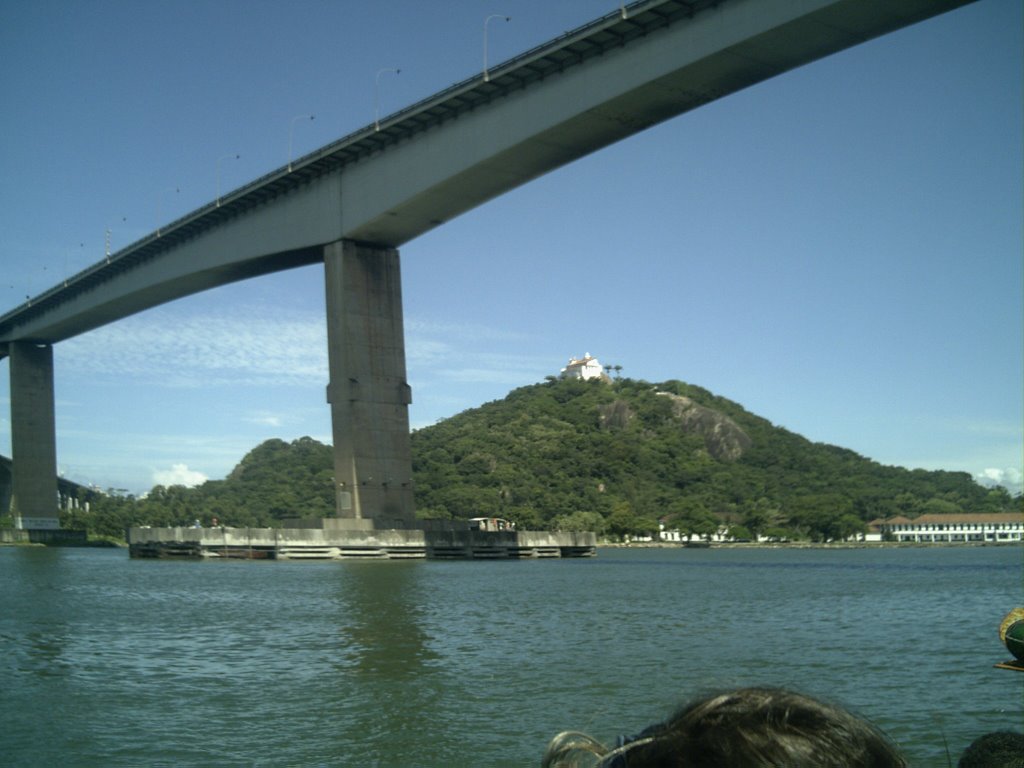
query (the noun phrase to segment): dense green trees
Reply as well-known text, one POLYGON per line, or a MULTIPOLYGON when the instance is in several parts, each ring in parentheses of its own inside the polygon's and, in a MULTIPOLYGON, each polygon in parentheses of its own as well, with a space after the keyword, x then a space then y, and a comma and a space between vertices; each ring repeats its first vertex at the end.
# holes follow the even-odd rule
MULTIPOLYGON (((657 529, 659 520, 693 537, 706 537, 725 524, 739 536, 823 540, 846 538, 875 517, 1020 509, 1022 503, 1004 490, 980 487, 966 473, 913 470, 883 466, 845 449, 811 442, 750 413, 737 404, 679 380, 656 384, 624 378, 610 382, 550 379, 412 433, 417 514, 430 518, 507 517, 523 528, 591 530, 612 536, 642 535, 657 529)), ((293 441, 269 440, 254 448, 225 479, 192 488, 156 486, 142 499, 112 492, 65 516, 64 525, 119 536, 127 525, 189 525, 198 519, 203 525, 275 526, 284 518, 330 516, 334 511, 332 449, 306 437, 293 441)))
POLYGON ((112 490, 100 495, 90 495, 88 504, 62 514, 62 526, 72 528, 83 528, 95 535, 122 537, 126 528, 133 525, 166 526, 187 526, 197 521, 206 526, 216 523, 233 526, 275 526, 284 518, 329 516, 334 513, 333 460, 331 449, 307 436, 289 443, 281 440, 268 440, 249 452, 225 480, 207 482, 196 488, 156 486, 144 496, 138 498, 112 490))
POLYGON ((694 537, 708 536, 724 524, 743 535, 824 541, 843 538, 866 529, 868 520, 895 515, 1008 510, 1021 507, 1004 489, 983 489, 966 473, 913 470, 883 466, 846 449, 811 442, 750 413, 738 405, 698 387, 675 380, 656 385, 628 379, 606 382, 550 379, 544 383, 515 390, 503 400, 489 403, 412 434, 418 507, 462 517, 475 504, 479 514, 501 514, 523 525, 542 525, 563 529, 583 526, 614 536, 639 534, 655 528, 659 520, 694 537), (743 448, 739 455, 728 455, 735 445, 743 448))

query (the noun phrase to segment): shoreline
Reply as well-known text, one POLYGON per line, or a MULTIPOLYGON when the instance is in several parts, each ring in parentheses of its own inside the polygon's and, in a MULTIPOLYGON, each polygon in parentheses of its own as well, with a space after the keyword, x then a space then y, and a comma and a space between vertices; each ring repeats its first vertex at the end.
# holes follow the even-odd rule
POLYGON ((713 542, 706 546, 687 547, 685 543, 677 542, 606 542, 598 541, 597 548, 706 549, 852 549, 949 548, 1010 547, 1024 547, 1024 542, 842 542, 773 542, 769 543, 737 542, 713 542))
MULTIPOLYGON (((748 542, 712 542, 705 545, 687 547, 686 542, 616 542, 599 540, 596 545, 598 549, 790 549, 832 549, 837 550, 860 549, 941 548, 1016 547, 1024 547, 1024 541, 992 542, 766 542, 762 543, 748 542)), ((25 540, 8 540, 4 538, 0 543, 0 547, 34 547, 57 546, 87 548, 128 548, 127 542, 114 541, 109 538, 99 538, 82 541, 54 542, 45 542, 25 540)))

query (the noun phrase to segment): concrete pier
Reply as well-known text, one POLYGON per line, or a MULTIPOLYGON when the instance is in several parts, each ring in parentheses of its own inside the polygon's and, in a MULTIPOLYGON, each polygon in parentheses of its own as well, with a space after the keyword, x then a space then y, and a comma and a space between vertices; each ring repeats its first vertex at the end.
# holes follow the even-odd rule
POLYGON ((328 345, 330 382, 326 393, 331 408, 334 451, 336 515, 344 519, 373 519, 388 527, 405 528, 414 523, 411 450, 408 411, 412 395, 406 376, 399 256, 397 250, 345 240, 330 244, 324 250, 328 345))
POLYGON ((17 544, 38 544, 50 546, 85 546, 88 542, 87 532, 83 530, 49 529, 33 529, 29 530, 9 529, 0 529, 0 545, 17 544))
POLYGON ((386 559, 498 559, 587 557, 596 554, 596 535, 590 532, 490 531, 472 530, 467 523, 453 522, 440 525, 421 520, 422 527, 401 529, 378 528, 372 520, 350 520, 327 519, 320 521, 290 521, 285 528, 131 528, 128 532, 130 556, 136 558, 218 558, 296 560, 386 559))
POLYGON ((53 354, 52 346, 25 342, 13 342, 9 344, 10 360, 12 472, 11 509, 17 529, 59 530, 54 402, 53 354))
POLYGON ((11 513, 11 506, 13 489, 12 466, 10 460, 0 456, 0 515, 5 515, 11 513))

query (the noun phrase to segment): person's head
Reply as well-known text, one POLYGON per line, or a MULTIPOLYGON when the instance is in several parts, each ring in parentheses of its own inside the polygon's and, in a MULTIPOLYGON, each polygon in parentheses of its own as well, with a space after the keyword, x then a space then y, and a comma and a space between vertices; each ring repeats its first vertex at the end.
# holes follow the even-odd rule
POLYGON ((958 763, 958 768, 1024 768, 1024 734, 1009 731, 999 731, 983 735, 971 743, 961 757, 958 763))
POLYGON ((608 750, 582 734, 560 734, 550 745, 542 763, 545 768, 568 768, 589 763, 605 768, 769 768, 903 768, 907 764, 893 744, 876 727, 840 708, 791 691, 768 688, 745 688, 709 697, 689 704, 668 720, 649 728, 617 749, 608 750))

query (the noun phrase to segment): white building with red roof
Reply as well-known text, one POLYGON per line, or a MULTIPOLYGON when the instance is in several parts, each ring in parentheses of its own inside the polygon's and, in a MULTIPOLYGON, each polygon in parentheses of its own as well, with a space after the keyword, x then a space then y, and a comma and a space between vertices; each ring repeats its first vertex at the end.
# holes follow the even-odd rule
POLYGON ((566 366, 561 369, 560 375, 562 379, 573 378, 586 380, 595 378, 602 379, 608 379, 607 375, 596 357, 591 356, 588 351, 582 358, 571 358, 566 366))

